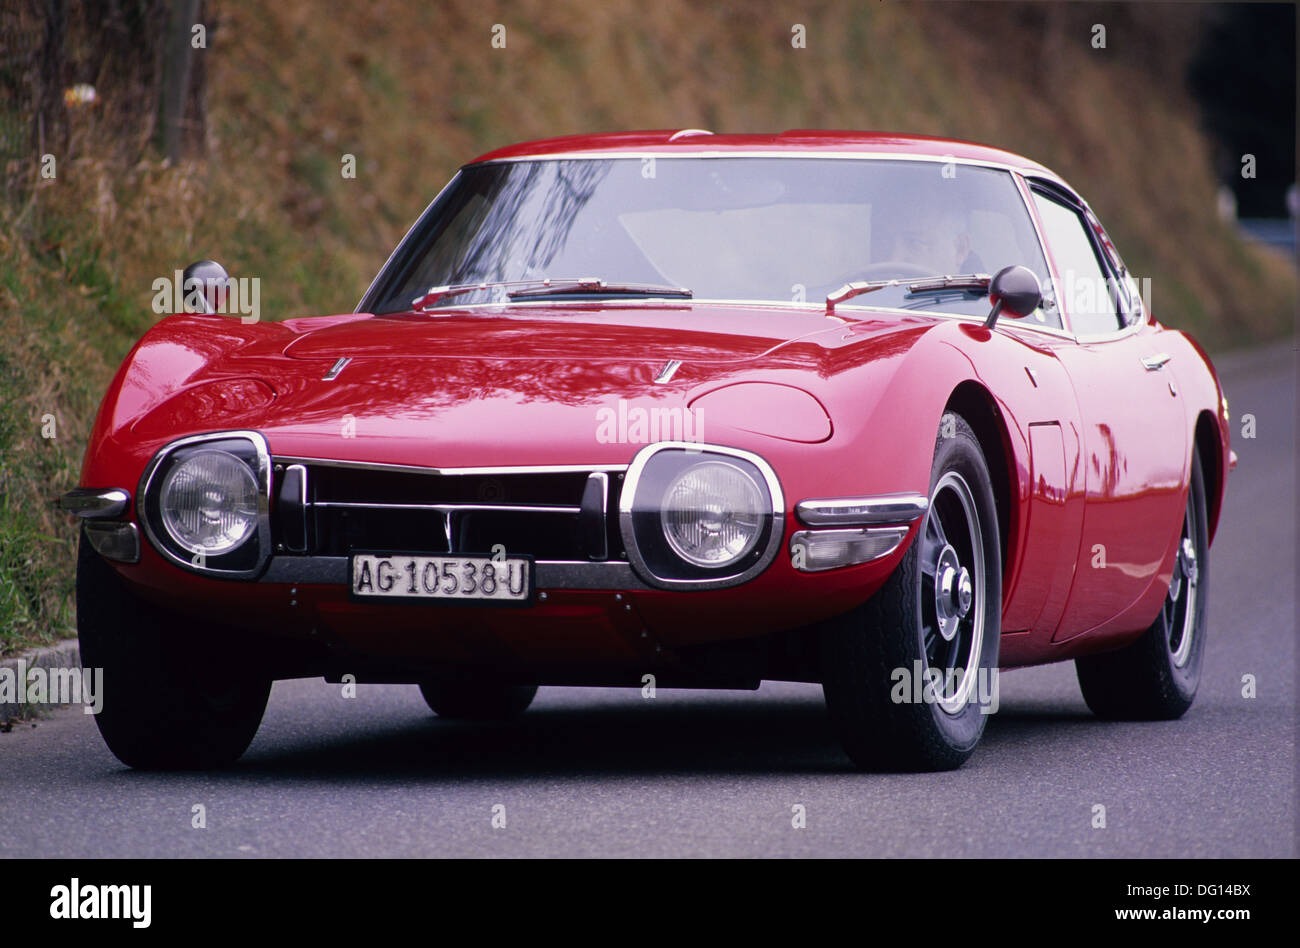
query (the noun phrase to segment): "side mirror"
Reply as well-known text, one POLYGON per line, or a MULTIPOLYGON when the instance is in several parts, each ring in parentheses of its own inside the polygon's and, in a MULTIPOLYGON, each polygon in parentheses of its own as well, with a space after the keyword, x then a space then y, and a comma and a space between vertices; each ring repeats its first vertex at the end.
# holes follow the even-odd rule
POLYGON ((230 279, 226 270, 221 264, 211 260, 200 260, 189 265, 183 272, 182 292, 186 311, 213 314, 224 312, 230 279))
POLYGON ((1042 303, 1042 289, 1036 275, 1024 266, 1015 265, 1004 268, 994 275, 989 285, 989 298, 993 306, 984 326, 993 329, 999 315, 1004 311, 1017 318, 1024 318, 1033 313, 1042 303))

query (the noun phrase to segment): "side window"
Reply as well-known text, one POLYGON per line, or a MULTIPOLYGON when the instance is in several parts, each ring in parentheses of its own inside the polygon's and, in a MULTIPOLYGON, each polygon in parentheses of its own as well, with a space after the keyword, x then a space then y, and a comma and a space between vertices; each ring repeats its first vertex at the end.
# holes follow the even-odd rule
POLYGON ((1101 246, 1110 268, 1120 313, 1120 320, 1123 325, 1131 325, 1146 315, 1138 285, 1120 258, 1117 250, 1099 221, 1091 211, 1086 211, 1086 219, 1101 246))
POLYGON ((1064 306, 1069 311, 1072 330, 1078 335, 1095 335, 1115 332, 1122 327, 1106 272, 1095 250, 1085 222, 1078 212, 1034 190, 1033 197, 1043 228, 1045 237, 1056 263, 1062 283, 1060 287, 1064 306))

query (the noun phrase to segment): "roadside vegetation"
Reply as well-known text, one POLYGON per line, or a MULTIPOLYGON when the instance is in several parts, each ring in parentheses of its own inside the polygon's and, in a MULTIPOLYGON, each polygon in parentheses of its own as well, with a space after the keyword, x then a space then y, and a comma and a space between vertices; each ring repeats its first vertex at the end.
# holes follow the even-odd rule
MULTIPOLYGON (((0 157, 7 159, 0 219, 0 657, 72 635, 75 526, 50 503, 74 485, 98 401, 123 355, 154 321, 152 282, 199 258, 217 258, 236 277, 259 277, 263 319, 349 311, 405 229, 461 162, 494 147, 529 138, 617 129, 702 127, 721 132, 819 128, 885 129, 977 140, 1009 148, 1050 165, 1088 196, 1137 277, 1150 277, 1155 314, 1217 350, 1278 338, 1291 328, 1296 286, 1287 261, 1245 243, 1218 217, 1209 146, 1182 80, 1199 28, 1195 10, 1113 8, 1105 49, 1093 48, 1089 17, 1065 5, 809 3, 798 16, 773 3, 501 2, 400 0, 346 6, 230 0, 206 4, 204 139, 175 165, 150 146, 147 114, 128 135, 110 121, 129 101, 111 69, 73 79, 95 85, 97 101, 68 108, 66 140, 54 148, 56 176, 45 179, 19 104, 0 99, 0 157), (803 25, 807 48, 792 47, 796 22, 803 25), (505 48, 493 48, 495 24, 505 26, 505 48), (355 157, 355 178, 342 175, 346 155, 355 157)), ((82 28, 68 43, 94 43, 95 31, 82 28)))

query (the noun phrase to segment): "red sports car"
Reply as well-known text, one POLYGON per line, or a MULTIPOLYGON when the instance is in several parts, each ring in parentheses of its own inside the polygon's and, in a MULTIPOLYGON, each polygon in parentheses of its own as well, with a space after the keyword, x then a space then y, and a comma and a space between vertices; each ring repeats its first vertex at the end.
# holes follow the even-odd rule
POLYGON ((1089 206, 1052 171, 1011 153, 969 143, 907 136, 810 131, 738 136, 686 130, 571 137, 503 148, 464 166, 417 220, 351 314, 259 322, 222 316, 231 279, 210 260, 186 270, 188 310, 160 320, 127 356, 104 398, 68 508, 84 519, 76 589, 83 663, 105 669, 105 703, 96 720, 111 751, 132 767, 201 767, 233 762, 253 739, 275 678, 419 684, 432 710, 449 718, 502 719, 524 711, 539 685, 756 688, 763 679, 819 682, 849 757, 861 768, 946 769, 971 754, 997 701, 997 669, 1074 659, 1086 703, 1102 718, 1177 718, 1192 704, 1204 654, 1208 555, 1231 466, 1227 403, 1206 354, 1189 336, 1161 325, 1089 206))

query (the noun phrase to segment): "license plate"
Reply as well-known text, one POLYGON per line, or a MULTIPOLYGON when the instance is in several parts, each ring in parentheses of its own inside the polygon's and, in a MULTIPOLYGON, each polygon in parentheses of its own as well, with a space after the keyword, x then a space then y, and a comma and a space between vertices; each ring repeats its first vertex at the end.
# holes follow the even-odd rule
POLYGON ((531 601, 533 589, 533 563, 530 557, 495 557, 487 555, 451 555, 447 556, 353 553, 350 566, 350 592, 356 598, 394 600, 438 600, 446 602, 483 602, 507 604, 526 604, 531 601))

